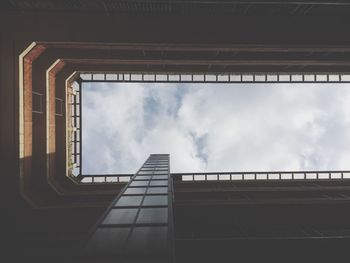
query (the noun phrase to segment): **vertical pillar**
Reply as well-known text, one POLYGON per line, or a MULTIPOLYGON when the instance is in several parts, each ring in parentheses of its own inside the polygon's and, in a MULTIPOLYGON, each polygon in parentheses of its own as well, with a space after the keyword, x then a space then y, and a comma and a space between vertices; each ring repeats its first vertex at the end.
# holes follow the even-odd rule
POLYGON ((117 262, 129 263, 134 262, 152 263, 161 262, 173 262, 173 221, 172 204, 173 200, 172 185, 169 168, 169 154, 152 154, 112 203, 100 220, 85 249, 88 257, 98 259, 101 263, 103 258, 117 262))

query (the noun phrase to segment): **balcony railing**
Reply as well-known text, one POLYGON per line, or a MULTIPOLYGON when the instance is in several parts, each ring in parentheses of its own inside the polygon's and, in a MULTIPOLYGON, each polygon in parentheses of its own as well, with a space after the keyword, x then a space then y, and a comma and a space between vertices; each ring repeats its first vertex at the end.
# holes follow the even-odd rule
POLYGON ((77 85, 72 86, 72 91, 70 95, 70 100, 71 122, 70 133, 69 137, 71 141, 70 147, 70 151, 71 156, 70 165, 72 169, 72 175, 76 177, 77 176, 81 176, 82 166, 82 132, 81 128, 82 124, 82 118, 81 114, 82 110, 81 97, 81 88, 80 84, 76 83, 77 85))
POLYGON ((98 174, 94 175, 82 175, 81 178, 80 182, 83 183, 100 183, 104 184, 113 183, 125 183, 129 182, 131 178, 134 174, 98 174))
POLYGON ((350 179, 350 171, 282 171, 275 171, 271 172, 221 172, 199 173, 172 173, 174 180, 181 181, 248 181, 257 180, 262 181, 275 180, 335 180, 350 179))
MULTIPOLYGON (((133 174, 95 175, 84 175, 82 172, 81 154, 82 155, 81 129, 82 125, 81 120, 82 111, 81 94, 81 84, 85 82, 89 83, 108 82, 121 82, 166 83, 164 82, 173 83, 350 83, 350 73, 329 73, 325 72, 307 73, 269 73, 257 72, 249 73, 245 72, 221 73, 178 73, 174 72, 164 73, 153 73, 147 72, 133 73, 117 72, 113 73, 95 72, 81 72, 79 75, 79 84, 72 99, 72 124, 77 129, 73 130, 72 149, 72 161, 76 168, 75 176, 78 176, 78 180, 83 183, 119 183, 128 182, 133 174)), ((335 180, 350 179, 350 171, 276 171, 272 172, 221 172, 199 173, 175 173, 171 174, 175 180, 182 181, 213 181, 278 180, 335 180)))
MULTIPOLYGON (((221 172, 199 173, 172 173, 171 176, 175 181, 215 181, 267 181, 271 180, 275 181, 282 180, 284 181, 289 180, 343 180, 350 179, 350 171, 282 171, 284 172, 276 171, 271 172, 221 172)), ((80 182, 83 183, 127 183, 134 174, 99 174, 97 175, 82 175, 80 182)))
POLYGON ((162 83, 166 82, 175 83, 350 83, 350 73, 246 73, 248 72, 242 73, 144 73, 81 73, 80 76, 83 82, 131 82, 152 83, 157 82, 162 83))

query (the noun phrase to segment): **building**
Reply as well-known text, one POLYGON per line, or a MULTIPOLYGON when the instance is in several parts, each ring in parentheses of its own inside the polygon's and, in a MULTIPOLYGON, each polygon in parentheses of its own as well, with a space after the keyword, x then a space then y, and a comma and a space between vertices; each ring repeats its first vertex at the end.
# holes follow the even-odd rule
MULTIPOLYGON (((263 259, 278 260, 334 260, 345 256, 349 242, 349 171, 322 171, 299 173, 268 173, 263 171, 254 173, 174 174, 167 170, 168 179, 162 179, 174 187, 156 197, 167 196, 168 203, 154 206, 161 209, 168 208, 168 221, 139 223, 144 227, 153 223, 168 233, 166 253, 153 254, 147 259, 150 249, 138 254, 136 242, 121 254, 103 245, 105 255, 88 242, 90 231, 97 231, 99 220, 113 200, 120 198, 126 183, 121 180, 132 175, 118 175, 118 182, 109 182, 107 177, 95 177, 91 183, 81 183, 85 176, 71 177, 74 165, 70 155, 74 153, 78 166, 79 152, 78 137, 70 137, 79 132, 79 116, 74 120, 74 109, 79 108, 79 95, 70 85, 75 81, 159 81, 222 82, 347 82, 350 62, 350 38, 347 32, 350 16, 350 5, 345 1, 198 1, 143 1, 71 0, 67 1, 15 0, 0 2, 1 94, 1 159, 4 208, 4 237, 7 243, 4 251, 14 262, 69 261, 75 262, 91 260, 101 262, 137 260, 144 262, 164 261, 164 255, 175 262, 208 262, 255 261, 263 259), (84 79, 81 73, 90 74, 91 78, 84 79), (87 252, 81 248, 87 242, 87 252), (75 102, 75 108, 66 106, 75 102)), ((122 246, 128 247, 129 243, 122 242, 122 246)))

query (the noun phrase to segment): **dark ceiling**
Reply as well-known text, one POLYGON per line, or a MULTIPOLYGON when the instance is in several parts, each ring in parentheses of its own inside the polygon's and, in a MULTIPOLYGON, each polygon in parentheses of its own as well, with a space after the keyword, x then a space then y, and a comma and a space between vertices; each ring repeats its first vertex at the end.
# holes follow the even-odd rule
POLYGON ((248 0, 244 1, 234 0, 136 0, 4 0, 0 2, 0 10, 28 12, 79 12, 112 14, 116 13, 139 14, 197 14, 214 15, 223 14, 246 15, 280 15, 287 16, 324 15, 346 15, 350 10, 350 2, 343 0, 310 0, 306 1, 296 0, 292 1, 276 0, 248 0))

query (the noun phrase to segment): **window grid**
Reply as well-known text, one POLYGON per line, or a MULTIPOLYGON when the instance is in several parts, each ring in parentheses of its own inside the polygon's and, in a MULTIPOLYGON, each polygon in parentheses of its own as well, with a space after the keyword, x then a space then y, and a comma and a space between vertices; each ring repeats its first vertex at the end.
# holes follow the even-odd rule
MULTIPOLYGON (((344 171, 300 171, 292 172, 288 171, 282 172, 277 171, 275 172, 222 172, 200 173, 171 173, 170 175, 174 180, 187 181, 248 181, 255 180, 259 181, 294 180, 345 180, 350 179, 350 171, 344 171)), ((133 175, 85 175, 81 181, 83 183, 119 183, 128 182, 133 175)), ((152 180, 159 181, 164 180, 166 175, 156 174, 154 170, 146 174, 139 174, 133 179, 136 181, 150 180, 147 178, 152 178, 152 180)))
MULTIPOLYGON (((70 130, 71 136, 70 134, 71 140, 71 157, 72 175, 75 177, 80 177, 82 182, 83 180, 90 181, 82 177, 82 161, 81 163, 82 157, 82 110, 81 97, 82 99, 81 90, 81 83, 76 82, 71 86, 72 90, 69 96, 69 101, 71 112, 71 125, 70 130)), ((91 182, 94 182, 95 178, 91 178, 91 182)), ((99 181, 99 179, 96 180, 99 181)))
MULTIPOLYGON (((170 72, 166 73, 138 72, 129 73, 121 72, 110 72, 106 73, 102 72, 81 72, 79 75, 80 84, 84 82, 148 82, 152 83, 157 82, 171 82, 175 83, 179 82, 190 83, 350 83, 350 73, 344 72, 335 73, 319 72, 303 72, 277 72, 273 73, 255 72, 207 73, 174 73, 170 72)), ((244 172, 240 173, 213 173, 218 175, 216 180, 280 180, 321 179, 327 179, 327 176, 322 175, 318 170, 313 172, 294 172, 290 179, 285 172, 273 173, 269 173, 264 177, 258 173, 252 174, 244 172), (316 178, 313 178, 312 173, 316 173, 316 178), (303 177, 298 173, 306 173, 303 177)), ((72 156, 78 175, 80 175, 80 182, 85 183, 114 183, 127 182, 129 179, 122 181, 118 175, 106 177, 105 179, 97 179, 102 175, 83 175, 80 161, 82 151, 78 152, 77 148, 81 147, 80 141, 73 141, 73 152, 72 156)), ((166 163, 166 160, 159 159, 157 160, 151 160, 144 166, 138 175, 161 174, 166 163), (156 172, 153 170, 157 166, 156 172)), ((183 181, 196 181, 215 180, 213 176, 206 176, 214 174, 199 174, 193 175, 189 173, 184 173, 181 177, 183 181)), ((349 171, 342 171, 340 176, 333 175, 337 171, 327 171, 330 175, 328 179, 347 179, 349 171)), ((79 127, 77 127, 77 132, 81 132, 79 127)))
MULTIPOLYGON (((164 171, 167 175, 166 179, 158 180, 158 175, 144 176, 145 180, 135 180, 144 166, 134 175, 117 197, 112 203, 98 223, 86 247, 87 253, 93 253, 106 255, 106 253, 117 254, 127 259, 128 257, 128 251, 133 250, 133 254, 146 256, 150 254, 167 258, 172 255, 170 243, 173 237, 172 206, 172 186, 167 184, 170 179, 169 166, 169 155, 151 155, 145 163, 145 165, 152 161, 160 159, 167 161, 167 167, 164 171), (113 249, 113 245, 107 244, 99 248, 98 239, 108 235, 107 233, 121 233, 123 229, 127 229, 127 235, 115 235, 112 243, 118 244, 123 249, 113 249), (152 182, 158 182, 160 181, 166 182, 166 187, 152 186, 152 182), (135 242, 146 242, 138 246, 134 245, 135 242), (100 229, 109 229, 106 233, 100 229), (157 188, 162 191, 153 191, 157 188), (144 246, 149 248, 143 251, 144 246), (110 247, 109 251, 105 250, 110 247), (145 237, 144 233, 148 233, 145 237)), ((155 166, 153 172, 158 167, 155 166)))
POLYGON ((182 73, 143 73, 145 72, 137 73, 101 73, 85 72, 80 74, 82 81, 89 82, 153 82, 194 83, 350 83, 350 74, 345 72, 341 73, 331 73, 319 72, 311 73, 293 72, 289 73, 285 72, 267 73, 260 72, 248 73, 182 73))

